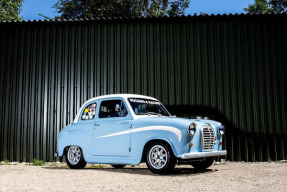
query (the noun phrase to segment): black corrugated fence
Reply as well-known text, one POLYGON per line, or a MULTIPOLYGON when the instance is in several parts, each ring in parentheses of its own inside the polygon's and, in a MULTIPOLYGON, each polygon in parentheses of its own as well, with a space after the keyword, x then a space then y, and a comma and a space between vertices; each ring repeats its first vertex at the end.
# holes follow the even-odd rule
POLYGON ((21 161, 30 161, 34 158, 54 162, 57 134, 66 125, 71 123, 77 111, 86 100, 96 96, 114 93, 134 93, 153 96, 161 100, 173 115, 185 117, 205 116, 225 123, 227 130, 224 146, 228 151, 227 159, 238 161, 261 161, 285 159, 287 155, 287 37, 287 15, 220 15, 216 16, 195 16, 168 18, 134 18, 92 19, 73 21, 47 21, 0 23, 0 101, 0 160, 21 161))

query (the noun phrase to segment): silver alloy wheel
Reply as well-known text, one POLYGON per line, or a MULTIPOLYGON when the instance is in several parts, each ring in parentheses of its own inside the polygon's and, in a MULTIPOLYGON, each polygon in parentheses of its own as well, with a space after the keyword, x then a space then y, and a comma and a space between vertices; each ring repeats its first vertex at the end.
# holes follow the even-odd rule
POLYGON ((156 145, 152 147, 152 148, 149 152, 149 162, 152 167, 156 169, 160 169, 164 167, 167 163, 167 152, 165 148, 163 146, 159 145, 156 145))
POLYGON ((68 160, 70 164, 75 165, 79 163, 81 156, 81 151, 79 147, 77 146, 71 146, 68 151, 68 160))

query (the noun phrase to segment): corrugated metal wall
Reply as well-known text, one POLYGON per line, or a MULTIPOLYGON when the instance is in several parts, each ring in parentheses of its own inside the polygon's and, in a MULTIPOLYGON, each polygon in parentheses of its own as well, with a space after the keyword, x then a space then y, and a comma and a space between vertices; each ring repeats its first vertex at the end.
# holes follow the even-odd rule
POLYGON ((123 21, 113 20, 59 22, 13 23, 0 23, 0 60, 1 64, 0 81, 0 160, 21 161, 30 161, 35 158, 53 162, 57 135, 63 127, 71 122, 83 102, 92 97, 114 93, 134 93, 153 96, 161 100, 173 114, 184 117, 207 116, 224 123, 228 129, 224 145, 228 152, 228 160, 260 161, 284 159, 287 155, 287 43, 287 16, 244 16, 216 16, 128 20, 123 21))

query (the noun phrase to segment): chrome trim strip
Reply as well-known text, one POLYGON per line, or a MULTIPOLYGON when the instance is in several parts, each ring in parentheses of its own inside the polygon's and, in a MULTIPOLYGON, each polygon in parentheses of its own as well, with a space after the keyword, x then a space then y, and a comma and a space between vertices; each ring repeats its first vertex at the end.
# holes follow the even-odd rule
POLYGON ((221 151, 204 152, 200 152, 188 153, 182 154, 180 158, 182 159, 186 159, 199 158, 205 157, 220 156, 224 156, 228 153, 227 152, 226 150, 223 150, 221 151))

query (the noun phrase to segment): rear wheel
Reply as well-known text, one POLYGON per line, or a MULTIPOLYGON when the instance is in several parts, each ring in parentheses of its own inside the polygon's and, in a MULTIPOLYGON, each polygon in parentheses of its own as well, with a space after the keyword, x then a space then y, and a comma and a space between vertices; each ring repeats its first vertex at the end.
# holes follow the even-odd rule
POLYGON ((71 169, 81 169, 85 167, 87 163, 84 159, 82 151, 80 147, 76 146, 70 146, 67 151, 65 156, 67 164, 71 169))
POLYGON ((208 158, 203 158, 202 161, 197 161, 191 162, 191 165, 196 169, 200 170, 204 170, 211 166, 213 163, 215 158, 213 157, 206 157, 208 158))
POLYGON ((116 169, 121 169, 125 167, 125 165, 120 164, 116 164, 114 165, 110 165, 116 169))
POLYGON ((147 158, 146 161, 148 167, 153 173, 162 174, 170 172, 175 166, 176 162, 176 161, 171 150, 164 144, 160 142, 156 142, 149 147, 147 151, 146 158, 147 158))

